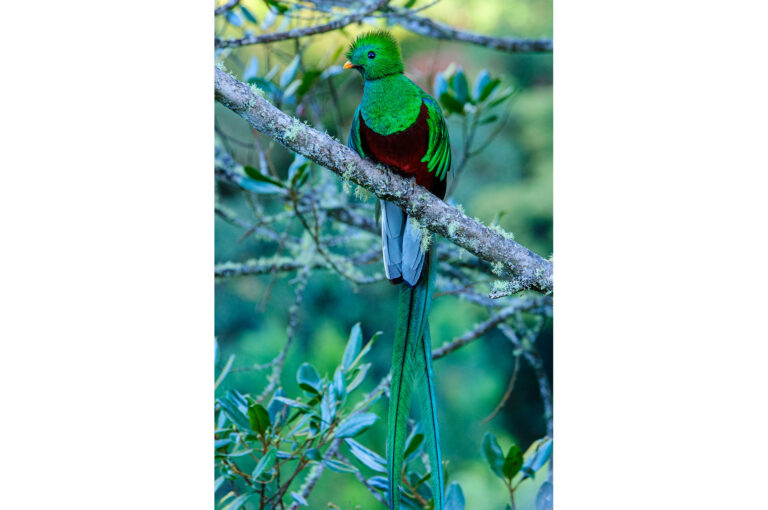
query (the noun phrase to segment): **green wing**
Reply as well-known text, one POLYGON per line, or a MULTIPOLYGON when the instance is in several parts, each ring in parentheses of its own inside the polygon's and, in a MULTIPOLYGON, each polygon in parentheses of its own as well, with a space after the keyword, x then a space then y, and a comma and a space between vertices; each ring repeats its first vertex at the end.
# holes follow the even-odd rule
POLYGON ((423 101, 427 108, 428 116, 427 120, 429 131, 429 139, 427 152, 421 160, 427 163, 429 172, 435 171, 438 179, 442 180, 446 178, 447 174, 451 167, 451 155, 449 135, 440 107, 434 99, 425 94, 423 101))
POLYGON ((360 137, 360 124, 359 120, 360 116, 360 107, 359 105, 355 112, 351 126, 349 135, 348 140, 348 146, 354 150, 362 157, 366 156, 363 151, 361 142, 360 137))

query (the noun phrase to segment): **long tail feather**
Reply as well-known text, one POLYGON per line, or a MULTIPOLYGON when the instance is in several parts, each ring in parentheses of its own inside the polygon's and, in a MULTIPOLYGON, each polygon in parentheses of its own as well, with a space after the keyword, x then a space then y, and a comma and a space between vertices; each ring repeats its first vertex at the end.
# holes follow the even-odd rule
POLYGON ((436 256, 434 247, 427 255, 428 261, 417 284, 413 286, 402 285, 400 289, 397 330, 394 344, 390 393, 389 419, 387 443, 387 458, 390 489, 388 496, 390 510, 400 509, 399 494, 400 479, 403 466, 408 417, 411 405, 413 384, 417 382, 417 393, 425 425, 425 443, 430 460, 432 489, 436 510, 443 510, 443 480, 437 427, 436 410, 432 369, 430 340, 427 321, 434 287, 436 256))
POLYGON ((443 510, 444 483, 437 417, 437 411, 431 355, 431 341, 428 324, 425 326, 421 351, 423 367, 421 379, 417 384, 417 391, 416 398, 420 405, 421 418, 423 422, 424 443, 430 463, 430 470, 431 474, 430 481, 434 502, 434 509, 443 510))

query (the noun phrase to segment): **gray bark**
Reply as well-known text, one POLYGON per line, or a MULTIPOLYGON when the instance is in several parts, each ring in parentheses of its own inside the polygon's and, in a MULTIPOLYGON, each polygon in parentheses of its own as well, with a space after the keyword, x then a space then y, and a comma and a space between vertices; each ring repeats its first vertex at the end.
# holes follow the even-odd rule
POLYGON ((544 293, 553 292, 553 263, 444 202, 411 180, 406 179, 371 161, 360 158, 357 153, 323 133, 282 112, 248 86, 240 82, 222 70, 215 68, 215 99, 242 117, 255 129, 268 136, 287 148, 338 174, 343 178, 367 189, 383 199, 396 203, 428 230, 440 235, 495 266, 500 278, 511 282, 509 290, 519 291, 529 289, 544 293))

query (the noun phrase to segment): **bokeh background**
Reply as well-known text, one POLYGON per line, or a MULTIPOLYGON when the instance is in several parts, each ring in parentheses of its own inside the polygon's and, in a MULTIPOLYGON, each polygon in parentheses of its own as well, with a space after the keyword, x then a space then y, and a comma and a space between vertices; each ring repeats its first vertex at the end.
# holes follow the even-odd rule
MULTIPOLYGON (((430 39, 393 26, 391 30, 401 44, 407 75, 431 94, 435 74, 454 64, 463 68, 471 83, 483 68, 502 79, 502 85, 514 86, 516 93, 498 113, 509 116, 502 130, 483 152, 471 159, 447 199, 462 204, 466 212, 488 224, 501 213, 499 224, 521 243, 546 258, 552 253, 552 54, 509 54, 466 44, 430 39)), ((524 449, 547 432, 536 381, 528 363, 521 362, 514 390, 501 412, 487 424, 483 422, 503 396, 514 367, 513 345, 494 329, 479 340, 434 363, 442 448, 450 480, 460 482, 469 509, 503 508, 509 499, 503 483, 492 475, 480 453, 482 434, 493 431, 504 449, 513 441, 524 449)), ((311 273, 299 315, 296 337, 288 354, 281 382, 289 395, 298 391, 295 375, 300 363, 309 359, 321 374, 331 374, 339 362, 352 324, 361 321, 365 340, 378 331, 384 332, 368 356, 374 366, 362 388, 367 393, 389 370, 396 312, 396 289, 386 282, 356 287, 334 273, 322 270, 311 273)), ((273 282, 272 276, 253 276, 216 281, 215 304, 218 373, 224 360, 234 353, 236 367, 269 362, 285 344, 288 310, 295 298, 288 274, 273 282)), ((552 36, 552 1, 520 0, 443 0, 419 14, 480 34, 537 38, 552 36)), ((430 317, 434 347, 459 336, 488 316, 485 309, 449 295, 435 299, 430 317)), ((309 498, 311 508, 326 508, 328 500, 345 508, 382 508, 350 474, 326 472, 309 498)), ((216 263, 238 262, 275 253, 276 244, 247 237, 242 240, 243 230, 217 216, 215 225, 216 263)), ((330 77, 336 90, 342 115, 342 125, 330 105, 319 112, 329 133, 346 144, 349 125, 363 89, 360 75, 351 71, 330 77)), ((372 27, 367 23, 301 40, 306 46, 303 61, 318 69, 344 63, 343 52, 356 35, 372 27)), ((250 145, 255 135, 243 120, 216 103, 217 143, 227 148, 239 163, 258 166, 258 154, 250 145)), ((219 57, 238 78, 256 56, 262 76, 275 64, 287 66, 297 51, 293 41, 239 48, 219 57)), ((216 395, 231 386, 243 393, 257 393, 266 386, 266 372, 232 372, 216 395)), ((382 418, 360 439, 368 446, 383 453, 386 430, 386 399, 381 399, 372 410, 382 418)), ((247 218, 250 212, 239 190, 217 182, 217 202, 247 218)), ((549 319, 536 340, 551 382, 552 325, 549 319)), ((531 508, 538 483, 522 484, 516 499, 519 508, 531 508)), ((461 141, 460 117, 448 116, 455 162, 461 141)), ((276 168, 286 170, 293 156, 280 147, 271 152, 276 168)), ((268 12, 262 1, 242 0, 260 21, 268 12)), ((217 23, 217 36, 241 37, 242 29, 217 23)), ((288 104, 280 106, 290 114, 302 114, 311 123, 312 117, 288 104)), ((485 140, 496 124, 481 127, 476 139, 485 140)))

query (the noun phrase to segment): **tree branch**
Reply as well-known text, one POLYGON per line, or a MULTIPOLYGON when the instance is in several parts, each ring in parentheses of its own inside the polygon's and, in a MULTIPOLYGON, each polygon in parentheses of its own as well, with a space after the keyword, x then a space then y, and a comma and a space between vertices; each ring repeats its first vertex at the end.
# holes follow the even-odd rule
POLYGON ((368 160, 361 159, 355 152, 335 141, 331 137, 312 128, 279 110, 249 87, 215 67, 215 99, 245 119, 255 129, 270 137, 293 152, 301 154, 310 160, 371 191, 379 197, 397 204, 424 227, 496 266, 500 277, 509 280, 516 291, 531 289, 544 293, 553 292, 553 267, 552 263, 439 199, 424 188, 368 160))
POLYGON ((553 39, 529 39, 488 36, 460 30, 445 24, 437 22, 427 18, 411 14, 406 11, 396 11, 385 15, 390 20, 395 21, 404 28, 419 35, 445 40, 463 42, 498 50, 515 53, 528 52, 553 52, 553 39))
POLYGON ((238 4, 240 0, 230 0, 226 2, 226 3, 215 9, 214 13, 215 15, 219 15, 225 13, 233 8, 238 4))
POLYGON ((528 309, 541 307, 551 301, 548 297, 540 297, 532 300, 523 300, 510 306, 505 308, 463 335, 440 347, 432 351, 432 359, 436 360, 475 340, 516 313, 528 309))
MULTIPOLYGON (((314 466, 313 470, 309 474, 302 486, 300 490, 300 495, 305 499, 309 497, 310 492, 311 492, 324 471, 326 464, 321 462, 314 466)), ((325 459, 332 459, 336 454, 337 456, 341 440, 339 439, 335 439, 326 451, 323 457, 325 459)), ((297 510, 300 506, 298 502, 293 502, 289 508, 289 510, 297 510)))
POLYGON ((322 33, 342 28, 346 26, 359 21, 373 12, 386 6, 390 0, 380 0, 368 5, 367 8, 340 18, 325 24, 293 29, 287 31, 267 34, 246 36, 240 39, 215 39, 215 47, 220 48, 237 47, 248 45, 269 43, 322 33))

